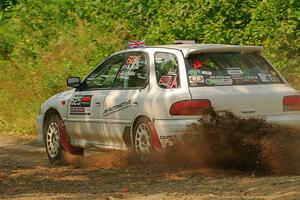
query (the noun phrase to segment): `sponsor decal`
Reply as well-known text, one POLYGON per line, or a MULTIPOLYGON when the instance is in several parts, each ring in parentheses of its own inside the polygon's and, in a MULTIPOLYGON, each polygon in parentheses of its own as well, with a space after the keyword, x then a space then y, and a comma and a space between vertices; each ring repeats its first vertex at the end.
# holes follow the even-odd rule
POLYGON ((232 74, 231 77, 232 79, 237 80, 243 80, 244 79, 244 75, 242 74, 232 74))
POLYGON ((190 76, 194 76, 201 75, 201 70, 199 69, 190 69, 189 71, 188 69, 188 73, 190 76))
POLYGON ((85 112, 85 108, 83 107, 71 107, 70 110, 72 112, 85 112))
POLYGON ((276 75, 278 74, 274 71, 271 71, 271 75, 274 77, 278 76, 276 75))
POLYGON ((230 76, 231 75, 243 74, 243 71, 239 68, 227 68, 227 72, 230 76))
POLYGON ((168 87, 166 86, 170 85, 171 80, 172 82, 172 76, 161 76, 160 80, 159 81, 159 85, 164 86, 168 87))
POLYGON ((258 73, 258 75, 262 81, 263 82, 265 82, 276 81, 276 77, 275 79, 271 74, 258 73))
POLYGON ((176 138, 176 135, 169 135, 165 136, 160 136, 160 139, 172 139, 176 138))
POLYGON ((136 73, 133 71, 129 70, 125 72, 125 76, 135 76, 136 73))
POLYGON ((135 70, 139 69, 140 65, 139 67, 139 63, 134 63, 134 64, 130 66, 130 70, 135 70))
POLYGON ((245 75, 244 80, 243 79, 244 83, 257 83, 258 77, 259 76, 253 75, 245 75))
POLYGON ((204 79, 203 75, 199 75, 201 76, 189 76, 189 82, 193 84, 196 83, 204 83, 204 79))
POLYGON ((108 115, 113 113, 124 109, 130 106, 131 106, 131 100, 127 100, 127 101, 122 102, 118 104, 108 108, 104 110, 103 114, 102 112, 103 117, 108 116, 108 115))
POLYGON ((245 80, 257 80, 258 78, 258 76, 254 75, 245 75, 245 80))
POLYGON ((219 78, 217 79, 206 79, 205 82, 207 85, 231 85, 233 84, 233 80, 231 79, 223 78, 219 78))
POLYGON ((194 59, 193 62, 193 68, 196 69, 202 68, 204 64, 204 62, 200 60, 196 59, 194 59))
POLYGON ((136 55, 132 55, 128 57, 126 63, 126 65, 130 65, 135 63, 138 62, 139 58, 140 57, 136 55))
POLYGON ((213 79, 231 79, 231 76, 218 75, 216 76, 211 76, 208 78, 213 79))
POLYGON ((206 75, 212 75, 212 72, 210 71, 201 71, 201 74, 206 75))
POLYGON ((90 108, 80 107, 71 107, 70 110, 70 115, 90 115, 90 108))
POLYGON ((167 87, 168 89, 173 88, 177 88, 178 84, 177 86, 177 76, 176 74, 173 80, 174 81, 171 81, 169 85, 167 87))

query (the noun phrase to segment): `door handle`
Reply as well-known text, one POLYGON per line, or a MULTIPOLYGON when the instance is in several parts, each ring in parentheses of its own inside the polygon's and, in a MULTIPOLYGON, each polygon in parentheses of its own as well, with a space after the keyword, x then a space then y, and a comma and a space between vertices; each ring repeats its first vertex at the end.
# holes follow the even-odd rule
POLYGON ((138 102, 136 101, 132 101, 132 105, 135 106, 139 105, 138 104, 138 102))
POLYGON ((255 113, 255 109, 253 108, 242 108, 241 111, 243 113, 255 113))

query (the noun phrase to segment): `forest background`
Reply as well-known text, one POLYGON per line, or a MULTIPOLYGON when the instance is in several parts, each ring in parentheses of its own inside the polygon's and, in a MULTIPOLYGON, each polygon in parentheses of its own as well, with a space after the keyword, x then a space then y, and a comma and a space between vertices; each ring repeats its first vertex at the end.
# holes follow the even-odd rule
POLYGON ((35 120, 38 114, 41 103, 46 99, 54 94, 67 89, 66 82, 67 77, 73 75, 83 76, 113 52, 123 49, 127 41, 144 39, 148 45, 165 44, 170 44, 176 39, 194 40, 198 43, 216 43, 229 44, 260 45, 264 46, 264 54, 284 76, 293 87, 300 88, 300 0, 294 0, 148 0, 16 0, 0 0, 0 7, 0 131, 12 131, 22 133, 35 133, 35 120))

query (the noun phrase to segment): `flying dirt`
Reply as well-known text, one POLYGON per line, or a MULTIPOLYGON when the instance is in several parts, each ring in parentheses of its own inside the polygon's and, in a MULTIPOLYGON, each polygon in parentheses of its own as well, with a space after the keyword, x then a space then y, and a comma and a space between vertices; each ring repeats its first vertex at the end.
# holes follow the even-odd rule
POLYGON ((263 119, 253 118, 244 119, 236 117, 232 113, 228 112, 221 116, 212 110, 206 110, 204 120, 199 120, 199 123, 189 125, 189 128, 192 133, 188 137, 184 137, 177 140, 177 144, 169 150, 166 157, 175 159, 170 159, 171 162, 182 163, 191 166, 201 166, 216 167, 222 169, 229 169, 252 172, 263 174, 278 175, 285 175, 300 174, 300 128, 271 124, 263 119))
MULTIPOLYGON (((253 118, 240 118, 235 116, 230 112, 220 115, 213 110, 209 109, 204 112, 204 117, 197 123, 188 125, 190 134, 175 139, 175 145, 170 147, 165 151, 156 153, 149 163, 171 164, 172 166, 197 168, 198 167, 212 168, 223 170, 235 170, 254 173, 272 175, 295 175, 300 174, 300 131, 298 128, 273 124, 268 122, 263 119, 253 118)), ((127 152, 111 151, 107 155, 103 156, 99 159, 94 156, 82 157, 65 154, 65 161, 80 167, 94 166, 103 167, 124 167, 138 163, 132 152, 127 152)))

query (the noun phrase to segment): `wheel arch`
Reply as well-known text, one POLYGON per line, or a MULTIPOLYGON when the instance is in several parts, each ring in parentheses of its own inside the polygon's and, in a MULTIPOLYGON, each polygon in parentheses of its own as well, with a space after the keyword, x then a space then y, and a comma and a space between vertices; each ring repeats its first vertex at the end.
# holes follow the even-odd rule
POLYGON ((45 131, 47 127, 46 126, 49 119, 50 121, 50 117, 54 114, 57 114, 61 119, 61 116, 59 112, 57 111, 58 110, 52 107, 51 107, 45 112, 42 126, 43 133, 43 137, 44 137, 45 131))
POLYGON ((130 136, 131 142, 133 145, 134 139, 133 135, 134 133, 134 129, 137 123, 140 119, 146 119, 150 121, 152 120, 147 116, 145 115, 137 115, 133 121, 131 127, 130 136))

